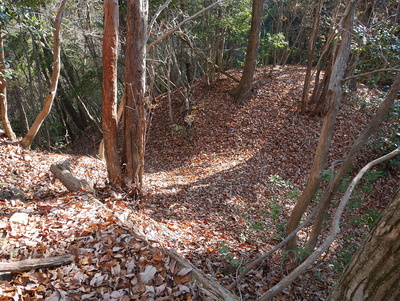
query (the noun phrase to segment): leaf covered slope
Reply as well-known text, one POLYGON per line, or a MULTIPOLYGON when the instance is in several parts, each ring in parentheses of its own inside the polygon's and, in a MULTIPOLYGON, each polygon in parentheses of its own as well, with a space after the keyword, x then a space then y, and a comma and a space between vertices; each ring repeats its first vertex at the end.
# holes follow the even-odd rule
MULTIPOLYGON (((217 279, 223 285, 229 285, 242 265, 260 253, 267 251, 280 240, 285 222, 296 200, 296 196, 305 184, 312 163, 321 125, 321 118, 299 115, 296 109, 300 98, 305 69, 297 67, 278 69, 267 67, 257 70, 254 94, 244 105, 236 106, 226 92, 235 84, 229 79, 221 78, 211 87, 200 81, 194 83, 190 111, 182 113, 182 94, 177 90, 172 95, 175 125, 171 126, 166 96, 158 98, 154 110, 147 149, 144 198, 134 201, 128 192, 105 186, 106 172, 104 164, 93 157, 73 156, 71 170, 78 178, 85 178, 95 183, 96 193, 70 193, 57 181, 51 180, 50 165, 66 159, 65 155, 24 150, 4 140, 0 140, 0 184, 3 192, 16 189, 25 196, 0 195, 0 261, 12 261, 68 254, 75 254, 75 262, 65 266, 2 276, 0 295, 10 301, 12 297, 27 300, 61 300, 63 296, 69 300, 173 300, 207 300, 197 287, 189 281, 189 270, 183 268, 163 252, 162 248, 174 248, 196 266, 217 279), (23 213, 21 220, 15 217, 16 213, 23 213)), ((333 248, 321 261, 280 296, 276 300, 323 300, 344 264, 356 247, 368 227, 367 223, 353 223, 355 217, 363 216, 373 208, 382 210, 398 186, 399 167, 387 167, 384 176, 371 184, 371 192, 363 197, 363 203, 347 211, 343 235, 337 239, 333 248)), ((358 97, 351 97, 342 105, 329 158, 329 164, 342 158, 375 109, 374 104, 376 92, 361 88, 358 97)), ((253 300, 285 275, 277 256, 244 279, 240 287, 243 300, 253 300)), ((378 156, 371 149, 365 148, 356 161, 360 165, 378 156)), ((300 240, 308 234, 306 229, 300 233, 300 240)))

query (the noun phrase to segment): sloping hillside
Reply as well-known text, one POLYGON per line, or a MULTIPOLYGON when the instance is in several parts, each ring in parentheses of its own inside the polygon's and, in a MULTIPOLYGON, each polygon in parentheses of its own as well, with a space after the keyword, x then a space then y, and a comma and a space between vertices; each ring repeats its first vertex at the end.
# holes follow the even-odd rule
MULTIPOLYGON (((106 174, 103 162, 88 156, 72 156, 72 172, 80 178, 90 178, 96 185, 95 195, 84 192, 70 193, 57 181, 53 183, 49 169, 52 163, 64 160, 70 156, 21 150, 18 146, 0 140, 0 180, 2 191, 17 187, 27 199, 0 197, 1 228, 0 246, 2 261, 45 257, 69 253, 76 255, 77 260, 72 264, 58 268, 38 270, 6 277, 0 288, 5 296, 24 296, 25 300, 65 297, 73 300, 128 300, 129 293, 139 300, 157 299, 162 300, 205 300, 174 261, 162 253, 162 248, 174 248, 183 256, 224 285, 229 285, 246 261, 268 250, 281 239, 285 223, 300 191, 305 185, 312 162, 322 122, 320 118, 298 115, 297 110, 305 70, 300 67, 276 68, 267 67, 258 69, 254 94, 244 105, 236 106, 226 92, 234 86, 234 82, 223 77, 210 87, 200 80, 194 83, 190 97, 191 109, 188 113, 182 110, 182 93, 178 90, 172 94, 172 105, 175 113, 172 125, 169 117, 167 96, 158 97, 154 108, 146 154, 145 197, 137 202, 126 192, 105 186, 106 174), (18 222, 9 219, 16 213, 25 213, 26 219, 18 222), (147 242, 131 233, 132 228, 146 237, 147 242)), ((365 188, 346 211, 344 233, 338 238, 330 252, 276 300, 324 300, 332 284, 368 229, 368 224, 384 207, 399 185, 400 167, 386 166, 383 170, 383 176, 372 182, 363 182, 365 188)), ((358 97, 350 97, 342 104, 328 165, 341 159, 376 109, 377 92, 360 87, 358 97)), ((285 273, 281 266, 280 257, 276 256, 248 276, 240 285, 242 300, 253 300, 261 293, 279 281, 285 273)), ((381 154, 367 147, 359 155, 354 170, 381 154)), ((300 235, 303 239, 307 234, 306 228, 300 235)), ((92 143, 81 141, 81 145, 92 143)))

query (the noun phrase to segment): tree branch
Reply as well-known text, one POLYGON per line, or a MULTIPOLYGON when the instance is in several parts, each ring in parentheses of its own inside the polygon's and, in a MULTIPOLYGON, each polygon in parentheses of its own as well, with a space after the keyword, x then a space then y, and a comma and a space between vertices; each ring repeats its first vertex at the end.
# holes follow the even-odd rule
POLYGON ((35 269, 52 267, 56 266, 65 265, 70 263, 74 261, 74 255, 69 254, 67 255, 56 256, 45 258, 30 259, 14 262, 0 263, 0 272, 18 272, 30 270, 35 269))
POLYGON ((167 0, 164 4, 160 6, 156 13, 154 15, 150 23, 148 28, 148 32, 147 35, 149 36, 153 26, 156 20, 160 14, 169 4, 172 0, 167 0))
POLYGON ((175 32, 186 23, 192 20, 198 16, 209 10, 215 6, 227 0, 219 0, 212 4, 188 18, 179 23, 177 26, 149 45, 147 47, 147 51, 148 53, 150 49, 175 32))
POLYGON ((369 72, 361 74, 354 75, 343 79, 342 82, 344 82, 355 78, 368 76, 375 73, 384 72, 400 72, 400 69, 390 68, 386 69, 379 69, 369 72))

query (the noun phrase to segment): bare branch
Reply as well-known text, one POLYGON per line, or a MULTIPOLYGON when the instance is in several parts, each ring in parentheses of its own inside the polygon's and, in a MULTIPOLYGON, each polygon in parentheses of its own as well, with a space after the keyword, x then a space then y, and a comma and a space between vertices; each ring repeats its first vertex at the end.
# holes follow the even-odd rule
POLYGON ((186 19, 181 22, 174 28, 165 34, 160 38, 150 44, 147 48, 147 52, 154 46, 156 45, 166 38, 171 35, 175 32, 181 27, 188 22, 192 20, 198 16, 209 10, 215 6, 227 0, 219 0, 214 3, 196 13, 190 17, 186 19))
POLYGON ((147 35, 149 36, 153 26, 156 20, 160 14, 169 4, 172 0, 167 0, 163 5, 162 4, 154 15, 149 25, 147 35))
POLYGON ((400 69, 390 68, 386 69, 379 69, 369 72, 361 74, 354 75, 343 79, 342 82, 344 82, 355 78, 369 76, 369 75, 381 72, 400 72, 400 69))

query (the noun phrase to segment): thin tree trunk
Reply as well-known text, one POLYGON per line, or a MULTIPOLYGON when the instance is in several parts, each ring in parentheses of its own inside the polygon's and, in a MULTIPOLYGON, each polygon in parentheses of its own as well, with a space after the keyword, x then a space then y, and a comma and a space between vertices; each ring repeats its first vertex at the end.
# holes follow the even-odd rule
POLYGON ((2 29, 0 24, 0 112, 2 124, 5 131, 7 137, 12 141, 16 140, 16 136, 12 129, 11 125, 8 118, 7 97, 6 78, 4 77, 5 71, 4 51, 2 35, 2 29))
POLYGON ((306 74, 305 78, 304 83, 302 98, 300 110, 303 115, 308 107, 308 100, 309 88, 311 80, 311 75, 313 59, 318 32, 320 20, 320 16, 322 8, 323 0, 319 0, 316 9, 315 17, 314 21, 312 34, 309 42, 308 51, 308 57, 306 74))
POLYGON ((307 246, 312 249, 316 246, 319 234, 320 234, 325 213, 341 182, 341 181, 348 171, 352 164, 356 156, 372 134, 374 132, 379 129, 379 125, 388 113, 397 96, 400 86, 400 73, 399 71, 384 102, 380 106, 376 114, 367 127, 359 136, 354 143, 351 149, 345 158, 340 168, 332 182, 327 187, 321 200, 321 206, 316 216, 307 246))
POLYGON ((60 29, 64 11, 66 0, 62 0, 60 4, 54 24, 54 35, 53 58, 53 71, 52 75, 50 88, 49 92, 46 97, 44 105, 42 111, 39 113, 30 129, 26 135, 21 142, 21 146, 24 148, 29 148, 32 144, 33 140, 38 132, 44 120, 50 112, 56 94, 58 81, 60 72, 60 49, 61 31, 60 29))
POLYGON ((251 26, 246 56, 244 69, 242 75, 240 83, 237 87, 230 91, 230 93, 238 104, 242 103, 250 96, 252 88, 252 84, 255 72, 257 61, 258 48, 259 44, 263 5, 261 0, 253 0, 251 26))
POLYGON ((17 101, 19 117, 19 130, 22 136, 26 134, 29 128, 29 124, 28 120, 24 106, 24 102, 23 100, 22 93, 18 90, 20 89, 19 87, 15 87, 14 89, 14 93, 16 94, 18 101, 17 101))
POLYGON ((104 26, 103 49, 103 88, 102 121, 104 145, 104 152, 107 166, 108 180, 113 181, 121 176, 121 168, 118 150, 117 135, 117 69, 118 47, 119 13, 118 4, 118 0, 104 0, 104 26))
MULTIPOLYGON (((299 224, 301 218, 315 194, 321 182, 323 169, 324 169, 331 142, 334 126, 340 103, 342 99, 342 81, 350 51, 351 39, 351 33, 354 17, 356 4, 357 0, 351 0, 348 4, 341 34, 341 41, 333 67, 331 77, 329 82, 327 96, 328 110, 324 118, 322 129, 313 164, 307 184, 304 190, 294 208, 286 226, 286 236, 294 231, 299 224)), ((295 237, 287 246, 287 250, 292 250, 297 246, 295 237)))
MULTIPOLYGON (((172 105, 171 92, 171 59, 169 56, 167 59, 167 91, 168 103, 168 107, 170 122, 172 125, 174 122, 172 105)), ((172 55, 171 53, 170 55, 172 55)))
MULTIPOLYGON (((332 67, 332 61, 336 52, 335 49, 337 48, 335 40, 337 40, 339 29, 342 29, 342 24, 337 25, 337 23, 344 23, 341 21, 337 21, 340 9, 340 5, 337 5, 331 23, 332 25, 327 36, 327 39, 321 54, 315 67, 316 71, 315 80, 313 91, 311 97, 308 102, 309 106, 310 105, 317 103, 317 105, 320 101, 324 102, 323 97, 325 97, 326 86, 329 82, 330 77, 331 73, 330 71, 332 67), (325 71, 323 79, 320 82, 321 71, 325 71)), ((316 115, 315 108, 313 114, 316 115)))

